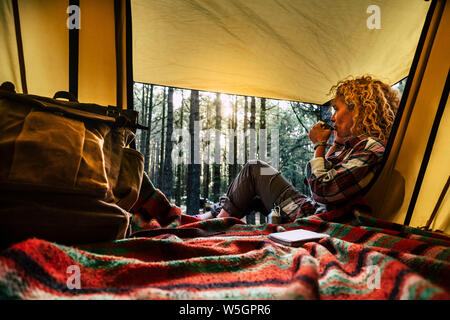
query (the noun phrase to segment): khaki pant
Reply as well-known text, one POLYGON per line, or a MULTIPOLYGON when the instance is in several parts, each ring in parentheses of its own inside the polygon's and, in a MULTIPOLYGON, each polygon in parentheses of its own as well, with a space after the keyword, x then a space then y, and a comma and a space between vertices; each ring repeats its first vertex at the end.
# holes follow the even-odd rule
POLYGON ((289 181, 278 171, 263 161, 257 160, 253 160, 246 163, 229 187, 227 193, 222 199, 222 208, 228 212, 232 216, 240 219, 252 211, 258 211, 265 215, 269 214, 274 205, 278 205, 284 200, 294 195, 301 195, 289 181))

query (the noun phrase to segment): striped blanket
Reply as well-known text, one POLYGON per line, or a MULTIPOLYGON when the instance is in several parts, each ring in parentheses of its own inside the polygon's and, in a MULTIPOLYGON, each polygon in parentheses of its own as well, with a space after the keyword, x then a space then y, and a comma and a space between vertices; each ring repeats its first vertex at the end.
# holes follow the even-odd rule
POLYGON ((248 225, 235 218, 218 218, 204 221, 182 214, 180 209, 170 204, 157 189, 152 195, 138 203, 133 220, 133 232, 161 228, 197 229, 220 233, 213 236, 190 238, 164 233, 154 237, 137 237, 105 243, 97 243, 80 246, 66 246, 39 239, 31 239, 14 245, 0 253, 0 299, 240 299, 450 299, 450 237, 375 219, 359 209, 333 211, 299 219, 292 223, 280 225, 248 225), (283 246, 268 239, 270 233, 300 228, 325 233, 332 236, 315 242, 308 242, 298 248, 283 246), (158 210, 147 211, 160 205, 158 210))

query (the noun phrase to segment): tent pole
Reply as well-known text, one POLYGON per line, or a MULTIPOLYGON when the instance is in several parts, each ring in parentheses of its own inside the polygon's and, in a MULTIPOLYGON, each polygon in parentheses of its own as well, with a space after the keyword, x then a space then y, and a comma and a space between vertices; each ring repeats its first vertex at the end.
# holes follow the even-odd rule
POLYGON ((441 119, 447 102, 450 86, 450 72, 448 72, 447 77, 441 97, 438 108, 435 115, 433 125, 430 133, 425 151, 423 158, 416 181, 413 192, 412 197, 410 201, 408 209, 404 222, 405 225, 409 225, 412 217, 417 200, 430 158, 435 140, 441 119))
POLYGON ((115 40, 116 62, 116 104, 121 110, 123 107, 123 61, 124 63, 123 54, 123 47, 122 43, 123 35, 123 20, 122 0, 114 0, 115 27, 115 40))
POLYGON ((20 22, 20 18, 18 5, 18 1, 16 0, 12 0, 12 4, 14 20, 16 38, 18 54, 20 73, 22 89, 22 93, 26 94, 28 93, 26 77, 26 72, 25 67, 23 47, 21 28, 20 22))
POLYGON ((126 36, 125 42, 126 41, 126 71, 127 105, 127 109, 135 110, 134 109, 133 91, 134 87, 133 67, 132 36, 132 21, 131 4, 131 0, 125 0, 125 6, 126 24, 125 28, 126 36))
MULTIPOLYGON (((79 62, 79 31, 76 27, 72 29, 69 29, 69 92, 73 94, 78 101, 78 84, 79 62)), ((70 0, 69 3, 70 6, 75 5, 79 7, 80 5, 80 0, 70 0)))
POLYGON ((448 178, 448 179, 440 195, 440 196, 430 217, 426 224, 425 229, 428 230, 431 224, 434 219, 439 208, 444 198, 444 197, 448 190, 450 185, 450 174, 448 178))

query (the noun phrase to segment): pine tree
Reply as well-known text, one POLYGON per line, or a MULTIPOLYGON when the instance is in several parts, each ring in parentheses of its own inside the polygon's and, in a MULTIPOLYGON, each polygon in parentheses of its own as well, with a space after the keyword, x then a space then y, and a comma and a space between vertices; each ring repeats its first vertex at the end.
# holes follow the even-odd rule
POLYGON ((244 102, 244 124, 243 122, 244 130, 244 163, 247 163, 249 159, 248 158, 248 139, 247 135, 248 121, 248 97, 244 97, 245 101, 244 102))
POLYGON ((251 97, 250 116, 250 130, 249 139, 250 143, 249 148, 249 160, 256 160, 256 108, 256 101, 255 97, 251 97))
MULTIPOLYGON (((249 151, 249 159, 250 161, 255 160, 257 159, 256 154, 257 147, 256 144, 256 99, 255 97, 251 97, 250 114, 250 133, 249 138, 250 142, 249 151)), ((251 212, 247 217, 246 219, 248 224, 255 224, 255 213, 251 212)))
MULTIPOLYGON (((178 206, 181 206, 181 201, 182 193, 181 195, 182 185, 182 181, 185 176, 184 173, 184 164, 182 160, 177 166, 177 175, 176 194, 175 201, 178 206)), ((182 103, 181 101, 180 113, 180 117, 179 128, 183 130, 184 102, 185 104, 184 97, 184 92, 183 90, 182 103)), ((180 136, 178 142, 179 144, 182 143, 182 136, 180 136)), ((178 155, 180 159, 182 156, 182 151, 181 152, 180 150, 178 155)))
POLYGON ((236 151, 234 145, 234 139, 233 137, 235 136, 233 130, 234 110, 233 108, 232 113, 228 119, 227 118, 228 126, 228 133, 232 135, 228 137, 228 161, 227 165, 228 175, 228 185, 230 185, 234 179, 234 155, 236 151))
POLYGON ((167 116, 167 120, 165 146, 165 157, 163 171, 163 177, 161 187, 161 189, 168 199, 172 198, 173 182, 172 153, 173 146, 172 142, 173 124, 173 99, 174 89, 170 86, 168 90, 167 116))
POLYGON ((221 195, 221 150, 220 139, 221 123, 222 119, 221 114, 221 105, 220 94, 217 92, 215 102, 214 100, 216 115, 215 120, 215 141, 214 152, 213 175, 213 201, 218 202, 221 195))
POLYGON ((232 125, 233 133, 233 167, 232 165, 233 173, 233 180, 236 175, 237 175, 238 171, 237 154, 238 154, 237 137, 237 96, 235 96, 235 100, 234 102, 232 122, 233 126, 232 125))
POLYGON ((148 99, 146 104, 148 109, 147 116, 147 123, 148 131, 145 135, 145 145, 143 150, 144 154, 144 171, 147 172, 149 171, 150 153, 150 139, 152 127, 153 102, 153 85, 150 85, 150 95, 148 98, 148 87, 147 90, 147 95, 146 93, 147 99, 148 99))
POLYGON ((209 186, 211 177, 210 170, 210 163, 209 165, 210 159, 210 121, 211 123, 210 116, 211 114, 209 106, 210 105, 206 106, 206 115, 205 124, 204 128, 207 135, 206 139, 207 141, 204 147, 204 151, 203 153, 204 157, 203 166, 203 197, 205 200, 205 205, 206 203, 206 199, 210 198, 209 197, 209 186))
POLYGON ((163 102, 161 118, 161 125, 160 146, 160 155, 159 160, 158 181, 158 185, 161 189, 162 183, 163 185, 164 164, 165 164, 164 159, 165 153, 164 155, 165 143, 165 119, 166 101, 167 97, 166 93, 166 89, 164 86, 163 91, 164 91, 163 98, 163 102))
MULTIPOLYGON (((142 89, 141 94, 142 92, 141 103, 141 114, 142 120, 144 124, 148 122, 147 109, 147 105, 148 85, 146 84, 142 84, 142 89)), ((140 148, 141 152, 145 154, 145 146, 146 136, 149 135, 149 132, 142 130, 141 129, 140 142, 140 148)))
POLYGON ((188 173, 187 196, 187 214, 192 215, 199 213, 200 205, 200 175, 201 173, 199 159, 200 161, 200 149, 199 151, 200 143, 199 130, 195 130, 195 126, 198 124, 199 118, 199 92, 196 90, 191 90, 189 129, 191 139, 190 150, 190 162, 188 165, 188 173))
MULTIPOLYGON (((260 109, 260 118, 259 139, 259 157, 262 161, 266 161, 267 149, 267 143, 266 122, 266 100, 265 98, 261 98, 260 109)), ((259 213, 260 219, 260 224, 262 224, 266 222, 266 217, 261 213, 259 213)))

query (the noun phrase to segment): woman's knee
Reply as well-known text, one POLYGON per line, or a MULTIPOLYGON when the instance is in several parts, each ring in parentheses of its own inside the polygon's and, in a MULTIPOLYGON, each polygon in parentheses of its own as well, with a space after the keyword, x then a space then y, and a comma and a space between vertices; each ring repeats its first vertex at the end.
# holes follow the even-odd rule
POLYGON ((267 163, 261 160, 250 160, 245 164, 244 168, 246 168, 251 171, 252 171, 256 174, 269 175, 273 175, 278 173, 278 171, 267 163))
POLYGON ((245 165, 245 166, 252 167, 269 167, 269 164, 261 160, 257 159, 255 160, 249 160, 245 165))

